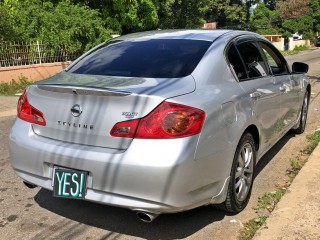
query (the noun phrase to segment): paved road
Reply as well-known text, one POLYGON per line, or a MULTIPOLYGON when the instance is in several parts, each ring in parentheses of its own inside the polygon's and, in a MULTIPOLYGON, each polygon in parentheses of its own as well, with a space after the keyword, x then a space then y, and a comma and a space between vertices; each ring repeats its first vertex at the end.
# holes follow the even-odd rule
MULTIPOLYGON (((0 112, 7 112, 0 116, 0 239, 136 239, 140 238, 147 239, 236 239, 238 231, 243 227, 242 223, 255 216, 255 211, 251 208, 256 205, 258 197, 267 191, 273 191, 276 184, 283 184, 286 180, 285 172, 289 165, 289 159, 300 154, 299 150, 306 143, 305 134, 301 136, 287 135, 260 161, 257 167, 258 174, 254 186, 252 198, 247 208, 238 215, 228 215, 211 207, 203 207, 182 213, 167 215, 161 215, 157 220, 150 224, 146 224, 137 220, 133 212, 123 209, 106 206, 88 202, 53 198, 51 192, 38 188, 31 190, 26 188, 10 167, 8 149, 8 135, 14 120, 13 111, 17 97, 8 98, 0 97, 0 112)), ((310 75, 314 80, 313 101, 310 107, 307 130, 306 134, 312 132, 320 126, 317 107, 314 100, 319 102, 320 82, 320 49, 289 58, 289 61, 303 61, 310 64, 310 75)))

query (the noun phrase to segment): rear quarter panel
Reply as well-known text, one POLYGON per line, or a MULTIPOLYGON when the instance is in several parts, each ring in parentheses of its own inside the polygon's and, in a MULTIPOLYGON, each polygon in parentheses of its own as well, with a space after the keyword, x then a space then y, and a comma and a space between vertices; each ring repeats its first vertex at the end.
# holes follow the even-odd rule
POLYGON ((255 119, 252 115, 250 100, 234 77, 224 58, 224 48, 226 44, 225 39, 214 42, 200 63, 192 74, 195 79, 196 85, 196 92, 170 99, 171 101, 188 105, 204 110, 206 113, 206 120, 199 138, 197 149, 195 153, 195 161, 202 162, 203 166, 202 177, 206 178, 208 182, 220 181, 229 177, 236 147, 245 129, 252 124, 256 124, 255 119))

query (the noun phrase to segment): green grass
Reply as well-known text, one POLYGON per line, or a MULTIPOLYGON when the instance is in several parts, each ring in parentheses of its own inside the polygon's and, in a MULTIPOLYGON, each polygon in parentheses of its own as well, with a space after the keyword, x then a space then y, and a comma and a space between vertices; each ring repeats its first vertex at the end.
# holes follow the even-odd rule
POLYGON ((311 154, 316 147, 320 141, 320 130, 319 130, 314 133, 309 135, 307 135, 307 138, 309 142, 308 146, 303 150, 304 153, 311 154))
POLYGON ((239 239, 242 240, 248 240, 252 239, 255 234, 265 222, 268 217, 269 213, 273 211, 277 204, 285 193, 287 189, 285 188, 279 188, 274 192, 266 193, 261 197, 258 198, 258 203, 256 207, 254 208, 258 214, 259 215, 255 218, 250 220, 246 223, 245 222, 244 227, 240 232, 239 239), (259 214, 260 210, 266 212, 262 214, 259 214))
POLYGON ((282 54, 286 56, 291 55, 297 54, 303 51, 311 49, 307 46, 303 45, 299 46, 296 46, 293 50, 287 51, 281 51, 282 54))
MULTIPOLYGON (((275 192, 265 193, 261 198, 259 196, 257 206, 253 209, 256 210, 257 216, 244 224, 244 228, 240 230, 239 237, 237 237, 241 240, 250 240, 266 221, 269 215, 274 209, 284 194, 286 193, 287 189, 307 161, 298 157, 290 160, 290 167, 287 171, 288 180, 285 186, 278 188, 275 192)), ((311 154, 320 141, 320 130, 312 134, 306 136, 309 141, 309 144, 302 152, 309 154, 311 154)))
POLYGON ((276 205, 280 200, 286 191, 286 189, 280 188, 274 192, 266 193, 261 197, 258 199, 258 203, 256 208, 254 209, 257 211, 261 209, 265 209, 271 212, 273 211, 276 205))
POLYGON ((7 83, 0 83, 0 95, 5 96, 12 96, 18 93, 22 93, 25 88, 32 83, 32 82, 27 79, 26 77, 22 76, 21 76, 18 81, 12 80, 11 82, 7 83))
POLYGON ((249 220, 248 222, 244 224, 244 228, 240 231, 240 234, 239 239, 242 240, 248 240, 252 239, 255 234, 259 229, 265 222, 267 218, 267 216, 258 216, 257 218, 249 220))
POLYGON ((300 158, 296 158, 291 160, 290 163, 291 168, 287 170, 287 175, 289 179, 289 181, 287 181, 291 184, 292 183, 294 179, 302 168, 306 162, 307 161, 300 158))

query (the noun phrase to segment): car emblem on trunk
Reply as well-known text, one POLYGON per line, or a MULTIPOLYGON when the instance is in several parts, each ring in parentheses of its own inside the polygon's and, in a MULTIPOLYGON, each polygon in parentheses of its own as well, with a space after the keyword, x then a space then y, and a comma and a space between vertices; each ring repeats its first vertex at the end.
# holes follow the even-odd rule
POLYGON ((79 104, 75 104, 71 109, 71 112, 74 117, 79 117, 81 115, 82 111, 82 109, 80 105, 79 104))

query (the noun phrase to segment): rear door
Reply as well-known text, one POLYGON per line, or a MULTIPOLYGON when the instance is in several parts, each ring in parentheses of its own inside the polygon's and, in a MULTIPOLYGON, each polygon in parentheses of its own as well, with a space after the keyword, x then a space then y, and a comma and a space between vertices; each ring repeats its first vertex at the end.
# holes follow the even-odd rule
POLYGON ((261 145, 260 149, 263 153, 268 147, 272 145, 277 137, 278 128, 281 126, 281 118, 283 114, 280 110, 281 94, 279 90, 281 83, 271 74, 254 37, 242 37, 234 41, 234 46, 229 47, 228 57, 231 65, 239 81, 239 83, 245 92, 245 95, 251 99, 251 108, 255 117, 258 121, 261 137, 261 145))

